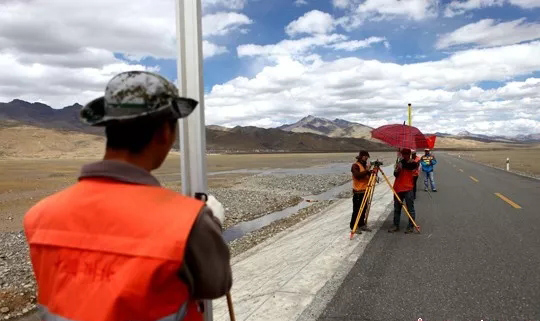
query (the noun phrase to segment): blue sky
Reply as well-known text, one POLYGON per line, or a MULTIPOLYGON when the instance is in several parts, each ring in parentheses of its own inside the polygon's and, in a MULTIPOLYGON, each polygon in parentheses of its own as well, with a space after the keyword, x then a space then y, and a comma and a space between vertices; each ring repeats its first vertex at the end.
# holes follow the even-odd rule
MULTIPOLYGON (((208 124, 272 127, 296 121, 309 114, 329 118, 341 118, 373 126, 402 122, 406 116, 406 106, 410 101, 414 107, 414 124, 423 130, 457 133, 464 130, 485 134, 517 134, 540 133, 540 0, 203 0, 205 111, 208 124)), ((139 0, 135 6, 130 0, 84 2, 76 5, 61 0, 35 1, 11 0, 0 5, 0 69, 12 72, 0 72, 0 102, 16 98, 42 102, 58 108, 78 102, 83 103, 102 94, 106 82, 117 72, 133 69, 153 70, 176 81, 176 61, 174 0, 139 0)))

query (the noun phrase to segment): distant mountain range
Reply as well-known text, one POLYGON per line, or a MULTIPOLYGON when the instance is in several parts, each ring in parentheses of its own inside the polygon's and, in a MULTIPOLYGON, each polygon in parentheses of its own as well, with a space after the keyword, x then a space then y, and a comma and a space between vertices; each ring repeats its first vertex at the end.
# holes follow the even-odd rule
POLYGON ((31 103, 21 100, 16 99, 8 103, 0 103, 0 119, 16 121, 28 125, 32 125, 37 127, 61 130, 69 130, 102 135, 104 132, 102 128, 98 128, 85 125, 79 119, 79 112, 82 107, 79 103, 59 109, 55 109, 47 105, 40 103, 31 103))
POLYGON ((286 131, 302 133, 312 133, 332 137, 363 138, 363 139, 372 140, 371 135, 371 131, 373 128, 362 124, 351 122, 341 119, 328 120, 328 119, 316 117, 310 115, 303 118, 299 121, 293 124, 288 124, 278 127, 278 128, 286 131))
MULTIPOLYGON (((333 120, 309 115, 292 124, 288 124, 268 129, 248 126, 244 127, 239 126, 232 128, 215 125, 210 125, 206 127, 207 145, 208 152, 319 152, 357 151, 361 149, 378 150, 385 150, 389 148, 371 137, 371 127, 362 124, 340 119, 333 120)), ((82 106, 77 104, 60 109, 54 109, 44 104, 38 103, 31 103, 17 99, 7 103, 0 103, 0 128, 12 127, 21 124, 62 131, 74 131, 103 136, 103 129, 87 126, 79 121, 79 112, 82 106)), ((492 136, 475 134, 464 131, 456 135, 438 132, 434 134, 441 138, 438 146, 445 148, 454 148, 467 147, 482 148, 484 142, 488 145, 500 144, 533 143, 540 142, 540 134, 522 135, 516 137, 492 136)))
MULTIPOLYGON (((377 140, 371 138, 371 130, 374 128, 362 124, 339 119, 331 120, 310 115, 293 124, 289 124, 278 127, 280 129, 295 132, 306 132, 333 137, 340 137, 361 138, 377 142, 377 140)), ((503 143, 531 143, 540 142, 540 134, 519 135, 515 137, 497 136, 491 136, 479 134, 474 134, 467 131, 463 131, 455 135, 437 132, 429 135, 435 135, 439 137, 451 138, 460 140, 464 139, 488 143, 494 142, 503 143)))
MULTIPOLYGON (((356 152, 361 149, 378 150, 385 150, 389 148, 383 144, 360 138, 342 137, 331 137, 317 133, 290 131, 272 128, 268 129, 253 127, 243 127, 227 128, 220 126, 211 125, 206 128, 207 150, 211 152, 356 152)), ((0 127, 11 127, 21 124, 50 129, 65 131, 74 131, 97 135, 103 135, 103 129, 87 126, 79 121, 79 112, 82 106, 77 104, 60 109, 54 109, 47 105, 39 103, 31 103, 21 100, 14 100, 8 103, 0 103, 0 127)))

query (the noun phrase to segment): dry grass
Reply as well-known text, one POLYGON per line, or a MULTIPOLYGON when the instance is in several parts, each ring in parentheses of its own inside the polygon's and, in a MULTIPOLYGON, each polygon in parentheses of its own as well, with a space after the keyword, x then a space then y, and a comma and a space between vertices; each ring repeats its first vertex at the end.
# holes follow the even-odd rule
POLYGON ((514 171, 532 176, 540 177, 540 148, 531 148, 529 149, 511 149, 491 151, 470 151, 457 153, 457 152, 450 153, 455 155, 459 154, 464 158, 470 159, 478 162, 499 168, 506 169, 506 161, 507 157, 510 158, 510 167, 511 171, 514 171))
MULTIPOLYGON (((11 231, 19 231, 22 227, 22 218, 25 212, 34 204, 41 199, 76 182, 76 178, 82 165, 98 160, 101 155, 97 153, 95 158, 85 159, 22 159, 0 160, 0 174, 2 178, 0 182, 0 232, 11 231)), ((212 172, 245 169, 285 168, 303 168, 311 166, 340 162, 352 162, 355 155, 350 153, 338 153, 334 154, 257 154, 235 155, 208 155, 208 171, 212 172)), ((180 158, 178 154, 172 153, 162 167, 154 173, 165 186, 180 190, 180 158)), ((210 187, 230 187, 238 183, 241 178, 250 174, 246 173, 227 173, 229 174, 212 175, 208 177, 210 187)), ((372 153, 372 159, 385 157, 389 153, 372 153)))
POLYGON ((55 159, 62 158, 66 159, 83 158, 93 155, 99 155, 103 150, 104 143, 105 139, 103 137, 76 132, 65 131, 61 131, 39 128, 31 126, 17 126, 13 127, 0 127, 0 158, 7 159, 35 159, 36 157, 44 159, 55 159))

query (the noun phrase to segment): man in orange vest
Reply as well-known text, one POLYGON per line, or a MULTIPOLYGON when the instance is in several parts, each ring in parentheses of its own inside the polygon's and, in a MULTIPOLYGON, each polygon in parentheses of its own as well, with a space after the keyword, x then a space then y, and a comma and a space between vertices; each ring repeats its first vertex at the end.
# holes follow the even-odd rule
MULTIPOLYGON (((414 171, 418 168, 419 164, 415 160, 411 158, 411 149, 402 149, 401 153, 402 159, 397 163, 394 171, 395 181, 393 187, 401 200, 405 203, 412 218, 415 219, 414 199, 413 195, 414 181, 414 171)), ((394 214, 393 227, 389 229, 390 233, 398 232, 399 230, 402 205, 394 195, 394 214)), ((411 220, 409 219, 408 227, 405 232, 406 234, 413 233, 413 225, 411 220)))
POLYGON ((179 97, 177 88, 165 78, 149 72, 135 71, 121 73, 112 78, 105 89, 105 95, 87 104, 81 111, 81 118, 87 124, 105 127, 107 140, 104 160, 84 166, 77 183, 41 201, 29 210, 24 219, 24 230, 29 244, 31 260, 38 287, 38 307, 42 320, 117 321, 140 320, 204 320, 202 300, 219 298, 227 293, 233 284, 229 250, 221 235, 224 207, 211 195, 206 203, 164 188, 150 172, 161 166, 176 140, 178 119, 188 116, 198 104, 195 100, 179 97))
MULTIPOLYGON (((419 165, 415 171, 414 169, 414 173, 413 175, 414 179, 413 198, 416 199, 417 186, 417 182, 419 177, 420 166, 419 165)), ((416 150, 412 150, 412 154, 411 156, 414 161, 420 164, 421 157, 419 156, 417 156, 417 154, 416 150)))
MULTIPOLYGON (((350 228, 352 231, 360 210, 363 198, 365 197, 369 179, 371 173, 370 166, 367 162, 370 156, 367 151, 362 150, 356 158, 357 160, 351 167, 353 186, 353 211, 350 223, 350 228)), ((368 228, 365 223, 365 217, 367 210, 367 206, 364 206, 358 225, 356 233, 361 234, 361 230, 368 232, 372 230, 368 228)))

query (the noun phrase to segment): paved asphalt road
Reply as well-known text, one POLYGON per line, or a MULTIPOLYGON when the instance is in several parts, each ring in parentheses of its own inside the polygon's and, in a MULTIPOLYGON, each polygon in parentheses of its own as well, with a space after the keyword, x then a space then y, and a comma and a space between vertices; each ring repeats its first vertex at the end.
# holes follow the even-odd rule
MULTIPOLYGON (((437 155, 439 162, 434 173, 439 193, 432 193, 432 200, 420 184, 416 203, 417 221, 421 228, 421 234, 407 235, 403 233, 390 234, 386 231, 391 225, 393 214, 378 232, 348 275, 332 300, 327 306, 319 320, 385 320, 477 320, 540 320, 540 206, 540 181, 523 177, 446 155, 437 155), (499 193, 522 208, 517 209, 494 194, 499 193)), ((403 212, 401 227, 407 226, 403 212)))

